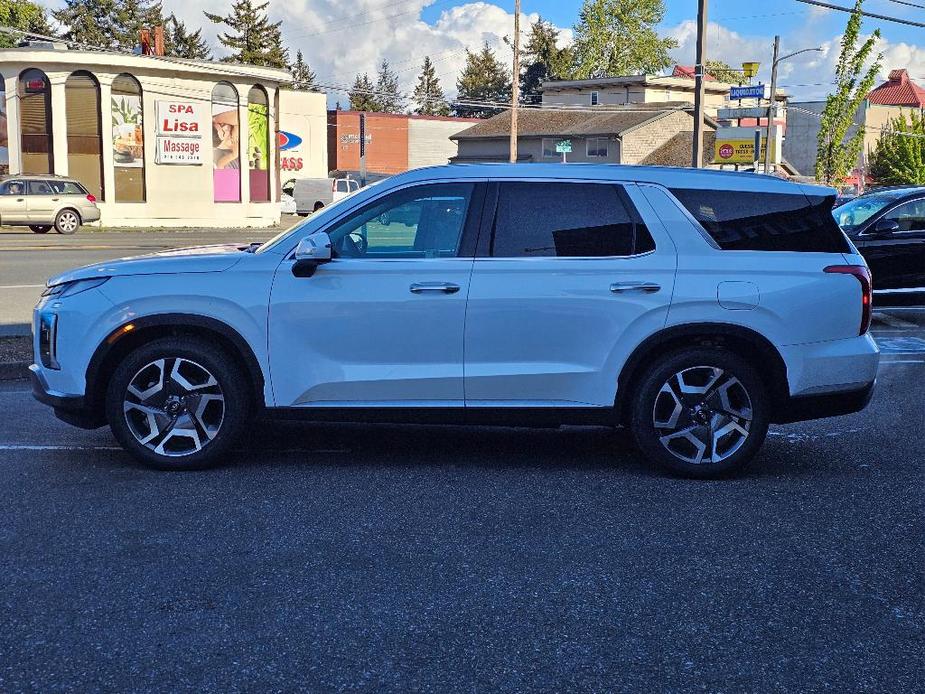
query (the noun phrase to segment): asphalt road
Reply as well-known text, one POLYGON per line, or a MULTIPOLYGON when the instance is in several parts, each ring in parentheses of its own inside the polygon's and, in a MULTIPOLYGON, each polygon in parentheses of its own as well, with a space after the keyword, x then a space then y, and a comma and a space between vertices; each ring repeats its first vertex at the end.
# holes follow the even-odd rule
POLYGON ((925 677, 925 614, 923 610, 925 439, 925 311, 893 314, 875 325, 886 352, 875 397, 868 410, 853 416, 775 428, 745 477, 715 483, 668 478, 644 465, 619 432, 590 428, 547 430, 445 427, 260 424, 223 469, 183 474, 154 472, 134 466, 105 429, 91 433, 67 428, 30 397, 23 383, 0 384, 0 691, 623 691, 758 691, 919 692, 925 677))
MULTIPOLYGON (((219 243, 246 243, 252 241, 265 241, 281 229, 263 230, 246 229, 218 230, 199 229, 185 230, 131 231, 102 231, 83 229, 73 236, 64 236, 53 233, 40 235, 18 228, 3 228, 0 232, 0 336, 8 335, 29 334, 32 309, 47 279, 66 270, 102 261, 154 252, 174 248, 219 243)), ((287 228, 303 219, 295 216, 285 216, 281 228, 287 228)))

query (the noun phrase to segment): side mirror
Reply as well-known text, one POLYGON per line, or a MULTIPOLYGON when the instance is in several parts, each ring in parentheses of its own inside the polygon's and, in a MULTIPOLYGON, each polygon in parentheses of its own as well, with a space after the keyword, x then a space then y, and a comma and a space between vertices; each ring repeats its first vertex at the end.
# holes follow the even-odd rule
POLYGON ((326 232, 317 232, 300 240, 294 255, 295 262, 292 268, 293 275, 297 277, 312 277, 318 266, 332 260, 332 243, 326 232))
POLYGON ((874 228, 874 232, 879 235, 888 236, 900 230, 900 224, 894 219, 887 219, 885 218, 878 221, 874 228))

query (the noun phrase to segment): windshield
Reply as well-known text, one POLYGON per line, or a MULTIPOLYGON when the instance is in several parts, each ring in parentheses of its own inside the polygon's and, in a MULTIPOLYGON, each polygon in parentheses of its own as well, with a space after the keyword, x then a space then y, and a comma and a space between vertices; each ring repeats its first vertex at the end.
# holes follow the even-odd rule
POLYGON ((909 190, 896 190, 869 194, 854 199, 832 210, 833 217, 842 229, 846 231, 852 231, 865 223, 884 208, 898 199, 908 194, 909 190))
MULTIPOLYGON (((333 202, 308 216, 306 219, 298 223, 294 226, 281 232, 260 246, 255 252, 260 253, 266 252, 277 245, 287 237, 296 233, 307 224, 315 222, 319 220, 323 221, 333 213, 335 214, 339 213, 341 207, 345 202, 349 201, 358 193, 360 189, 355 189, 343 197, 338 200, 333 202)), ((380 182, 369 184, 368 188, 380 182)))

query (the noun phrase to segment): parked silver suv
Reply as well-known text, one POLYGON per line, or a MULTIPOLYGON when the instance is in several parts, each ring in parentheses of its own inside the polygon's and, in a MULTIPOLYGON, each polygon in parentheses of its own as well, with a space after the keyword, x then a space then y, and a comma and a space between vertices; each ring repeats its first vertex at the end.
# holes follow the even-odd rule
POLYGON ((0 224, 10 226, 28 226, 34 233, 45 234, 53 228, 60 234, 74 234, 82 224, 99 220, 100 215, 95 196, 89 193, 83 185, 75 179, 50 175, 17 175, 4 177, 0 182, 0 224))

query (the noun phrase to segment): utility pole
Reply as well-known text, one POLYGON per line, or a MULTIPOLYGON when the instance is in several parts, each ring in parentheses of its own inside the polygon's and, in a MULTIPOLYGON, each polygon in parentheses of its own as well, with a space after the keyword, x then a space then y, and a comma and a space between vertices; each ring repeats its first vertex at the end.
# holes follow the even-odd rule
POLYGON ((764 163, 764 174, 770 173, 771 153, 774 141, 774 121, 776 114, 776 95, 777 69, 779 61, 779 52, 780 36, 776 35, 774 39, 770 89, 770 103, 768 109, 768 119, 764 163))
POLYGON ((695 76, 694 124, 692 154, 692 167, 697 168, 702 167, 703 159, 703 140, 704 102, 705 96, 704 91, 706 39, 707 27, 707 8, 708 0, 698 0, 697 34, 695 76))
POLYGON ((518 157, 517 144, 518 136, 519 79, 520 65, 520 16, 521 0, 515 0, 514 9, 513 65, 512 82, 512 99, 510 145, 509 161, 516 164, 518 157))

